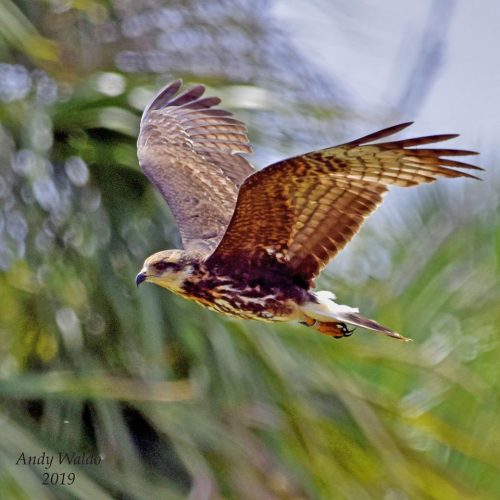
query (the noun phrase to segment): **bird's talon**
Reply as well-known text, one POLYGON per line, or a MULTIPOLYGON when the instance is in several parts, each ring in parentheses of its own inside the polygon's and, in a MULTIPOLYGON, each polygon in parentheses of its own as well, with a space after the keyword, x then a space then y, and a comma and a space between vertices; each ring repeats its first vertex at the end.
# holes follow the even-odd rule
POLYGON ((355 332, 356 328, 352 328, 351 330, 347 329, 346 330, 344 334, 345 337, 350 337, 355 332))
POLYGON ((351 336, 354 332, 356 328, 349 329, 345 323, 339 322, 321 322, 317 321, 307 326, 313 327, 321 333, 328 336, 338 339, 351 336))

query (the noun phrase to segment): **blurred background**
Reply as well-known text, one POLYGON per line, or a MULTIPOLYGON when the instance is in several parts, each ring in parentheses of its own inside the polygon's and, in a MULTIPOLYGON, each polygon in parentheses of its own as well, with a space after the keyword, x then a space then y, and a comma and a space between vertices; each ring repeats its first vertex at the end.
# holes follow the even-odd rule
POLYGON ((431 0, 421 2, 320 0, 171 0, 2 0, 0 8, 0 498, 12 499, 177 499, 413 499, 498 498, 500 494, 499 358, 500 294, 499 267, 500 245, 498 131, 500 127, 499 3, 431 0), (482 181, 446 180, 413 190, 392 190, 386 202, 320 279, 319 288, 335 290, 340 302, 359 306, 362 312, 414 339, 409 345, 360 330, 350 339, 333 341, 298 325, 266 325, 225 319, 151 285, 135 289, 134 278, 147 255, 180 243, 169 211, 138 168, 135 146, 141 109, 161 86, 179 76, 189 83, 202 83, 247 125, 256 152, 251 160, 259 167, 284 156, 343 142, 402 121, 418 121, 401 136, 461 132, 449 146, 481 151, 476 163, 486 168, 482 181), (99 465, 16 466, 22 451, 26 456, 57 455, 59 451, 103 458, 99 465), (43 473, 76 473, 74 484, 42 486, 43 473))

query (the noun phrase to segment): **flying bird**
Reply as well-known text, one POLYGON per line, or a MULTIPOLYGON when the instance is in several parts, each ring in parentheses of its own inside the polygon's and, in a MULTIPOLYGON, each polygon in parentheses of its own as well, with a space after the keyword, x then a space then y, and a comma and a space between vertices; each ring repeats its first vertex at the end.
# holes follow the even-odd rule
POLYGON ((324 334, 338 338, 351 335, 348 325, 358 326, 404 340, 408 339, 373 320, 363 317, 356 308, 336 303, 332 291, 314 291, 314 281, 321 271, 357 233, 366 217, 374 211, 391 185, 409 187, 434 181, 439 177, 459 177, 478 178, 455 168, 482 170, 476 166, 443 157, 451 157, 478 154, 467 150, 427 148, 428 144, 449 140, 458 135, 448 134, 379 142, 412 124, 406 123, 387 128, 350 142, 286 159, 258 171, 240 154, 251 153, 246 126, 229 112, 216 107, 221 101, 216 97, 204 97, 205 86, 198 85, 180 94, 182 82, 177 80, 163 88, 143 112, 138 141, 138 157, 142 170, 163 195, 178 225, 184 249, 163 250, 148 257, 136 278, 137 287, 144 281, 153 283, 218 312, 235 317, 272 322, 294 321, 302 323, 324 334))

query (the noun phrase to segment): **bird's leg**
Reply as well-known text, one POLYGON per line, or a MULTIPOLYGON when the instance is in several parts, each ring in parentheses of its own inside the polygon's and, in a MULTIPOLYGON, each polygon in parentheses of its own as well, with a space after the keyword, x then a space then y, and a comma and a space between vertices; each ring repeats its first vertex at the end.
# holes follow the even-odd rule
POLYGON ((352 335, 356 328, 350 330, 345 323, 339 322, 322 322, 315 320, 311 318, 307 318, 304 324, 318 331, 323 335, 330 336, 336 338, 348 337, 352 335))
POLYGON ((345 323, 339 322, 318 322, 318 324, 313 326, 320 332, 325 335, 330 336, 337 338, 348 337, 352 335, 356 328, 350 330, 345 323))

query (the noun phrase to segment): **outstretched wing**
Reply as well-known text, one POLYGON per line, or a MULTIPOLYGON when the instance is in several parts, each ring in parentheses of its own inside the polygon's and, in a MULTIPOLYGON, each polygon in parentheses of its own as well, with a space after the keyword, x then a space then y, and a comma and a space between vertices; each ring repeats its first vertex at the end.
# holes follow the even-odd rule
POLYGON ((212 108, 221 102, 218 97, 202 97, 206 87, 199 85, 177 96, 182 83, 180 79, 162 89, 143 113, 138 141, 138 155, 141 168, 160 191, 171 209, 180 231, 185 249, 209 253, 215 248, 222 237, 233 214, 239 186, 255 169, 238 153, 251 153, 245 125, 232 117, 230 112, 212 108))
POLYGON ((222 240, 208 261, 217 266, 236 259, 240 265, 266 266, 273 262, 284 264, 296 277, 311 285, 314 278, 328 262, 340 251, 359 229, 366 217, 376 209, 389 185, 412 186, 433 181, 440 177, 476 177, 454 169, 454 167, 480 169, 474 166, 441 157, 477 154, 469 151, 448 149, 413 149, 413 147, 451 139, 457 135, 439 135, 374 144, 368 144, 397 132, 411 124, 407 123, 385 129, 348 143, 288 159, 271 165, 247 178, 241 187, 234 215, 222 240))

